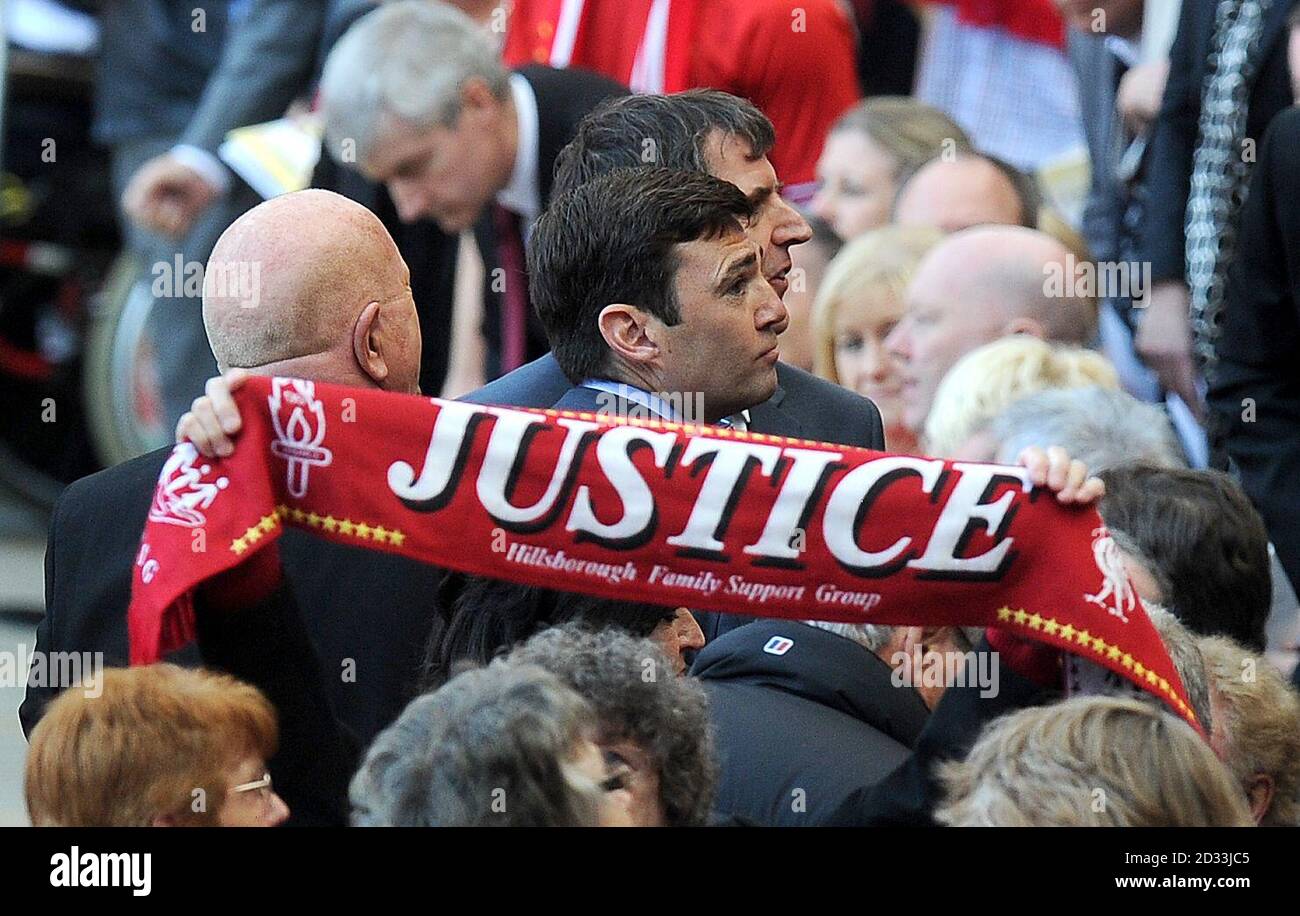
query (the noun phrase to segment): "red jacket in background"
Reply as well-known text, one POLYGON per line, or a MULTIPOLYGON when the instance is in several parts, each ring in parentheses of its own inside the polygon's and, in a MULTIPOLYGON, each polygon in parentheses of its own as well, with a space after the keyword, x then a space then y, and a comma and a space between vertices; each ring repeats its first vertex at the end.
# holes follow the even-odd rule
POLYGON ((638 92, 671 92, 700 87, 717 88, 749 99, 773 121, 778 141, 769 158, 795 200, 809 196, 821 147, 834 121, 860 98, 855 63, 855 31, 849 17, 834 0, 520 0, 514 0, 504 53, 508 66, 539 63, 587 68, 624 82, 638 92))
POLYGON ((1065 50, 1066 24, 1053 0, 927 0, 931 3, 955 8, 959 22, 978 28, 1002 29, 1019 38, 1065 50))

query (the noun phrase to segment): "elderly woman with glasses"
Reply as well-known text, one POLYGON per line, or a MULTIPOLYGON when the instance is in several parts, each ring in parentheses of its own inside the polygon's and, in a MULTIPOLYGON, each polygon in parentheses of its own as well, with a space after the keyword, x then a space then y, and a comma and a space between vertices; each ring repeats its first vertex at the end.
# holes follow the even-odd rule
POLYGON ((272 788, 266 762, 274 755, 278 741, 277 718, 271 704, 258 689, 226 675, 160 664, 147 667, 107 670, 86 685, 71 687, 54 700, 32 733, 26 765, 25 798, 32 823, 41 826, 275 826, 288 819, 289 809, 272 788))

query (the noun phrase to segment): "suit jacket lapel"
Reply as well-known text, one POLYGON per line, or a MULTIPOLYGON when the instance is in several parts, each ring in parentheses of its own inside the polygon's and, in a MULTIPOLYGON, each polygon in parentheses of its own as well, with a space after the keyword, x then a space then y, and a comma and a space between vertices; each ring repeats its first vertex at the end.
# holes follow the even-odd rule
POLYGON ((539 144, 538 153, 538 172, 539 198, 542 208, 546 207, 549 201, 553 184, 555 161, 562 147, 567 144, 573 132, 572 127, 562 115, 567 109, 563 101, 552 97, 551 91, 554 81, 547 78, 552 72, 549 68, 535 67, 523 67, 515 71, 529 82, 537 99, 539 144))
POLYGON ((794 412, 784 407, 786 396, 785 389, 779 384, 773 396, 766 401, 750 409, 750 429, 755 432, 798 438, 803 438, 803 426, 794 412))

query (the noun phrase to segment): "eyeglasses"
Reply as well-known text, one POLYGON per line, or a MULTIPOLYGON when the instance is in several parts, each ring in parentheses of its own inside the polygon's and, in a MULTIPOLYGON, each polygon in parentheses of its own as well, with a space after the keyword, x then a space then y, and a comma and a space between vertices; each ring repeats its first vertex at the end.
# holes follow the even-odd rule
POLYGON ((256 780, 234 786, 228 791, 232 794, 256 793, 259 801, 266 805, 270 803, 273 794, 271 774, 267 771, 262 777, 256 780))

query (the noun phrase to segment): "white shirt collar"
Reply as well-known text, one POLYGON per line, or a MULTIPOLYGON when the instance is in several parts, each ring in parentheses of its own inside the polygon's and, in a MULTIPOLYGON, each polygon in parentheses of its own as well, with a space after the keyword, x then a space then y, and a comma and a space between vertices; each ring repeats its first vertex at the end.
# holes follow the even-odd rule
POLYGON ((509 183, 497 194, 496 201, 503 207, 520 215, 525 236, 542 210, 539 180, 539 117, 536 97, 532 87, 524 77, 514 72, 509 77, 512 96, 517 117, 518 143, 513 171, 509 183))
POLYGON ((1131 68, 1141 63, 1140 52, 1140 46, 1134 41, 1115 35, 1108 35, 1104 40, 1105 48, 1127 68, 1131 68))
MULTIPOLYGON (((679 415, 671 400, 663 398, 656 394, 628 384, 605 379, 588 378, 580 384, 584 387, 614 394, 627 401, 638 404, 663 419, 673 422, 682 422, 684 418, 679 415)), ((720 421, 718 425, 726 426, 743 432, 748 430, 750 419, 749 409, 745 409, 720 421)))

